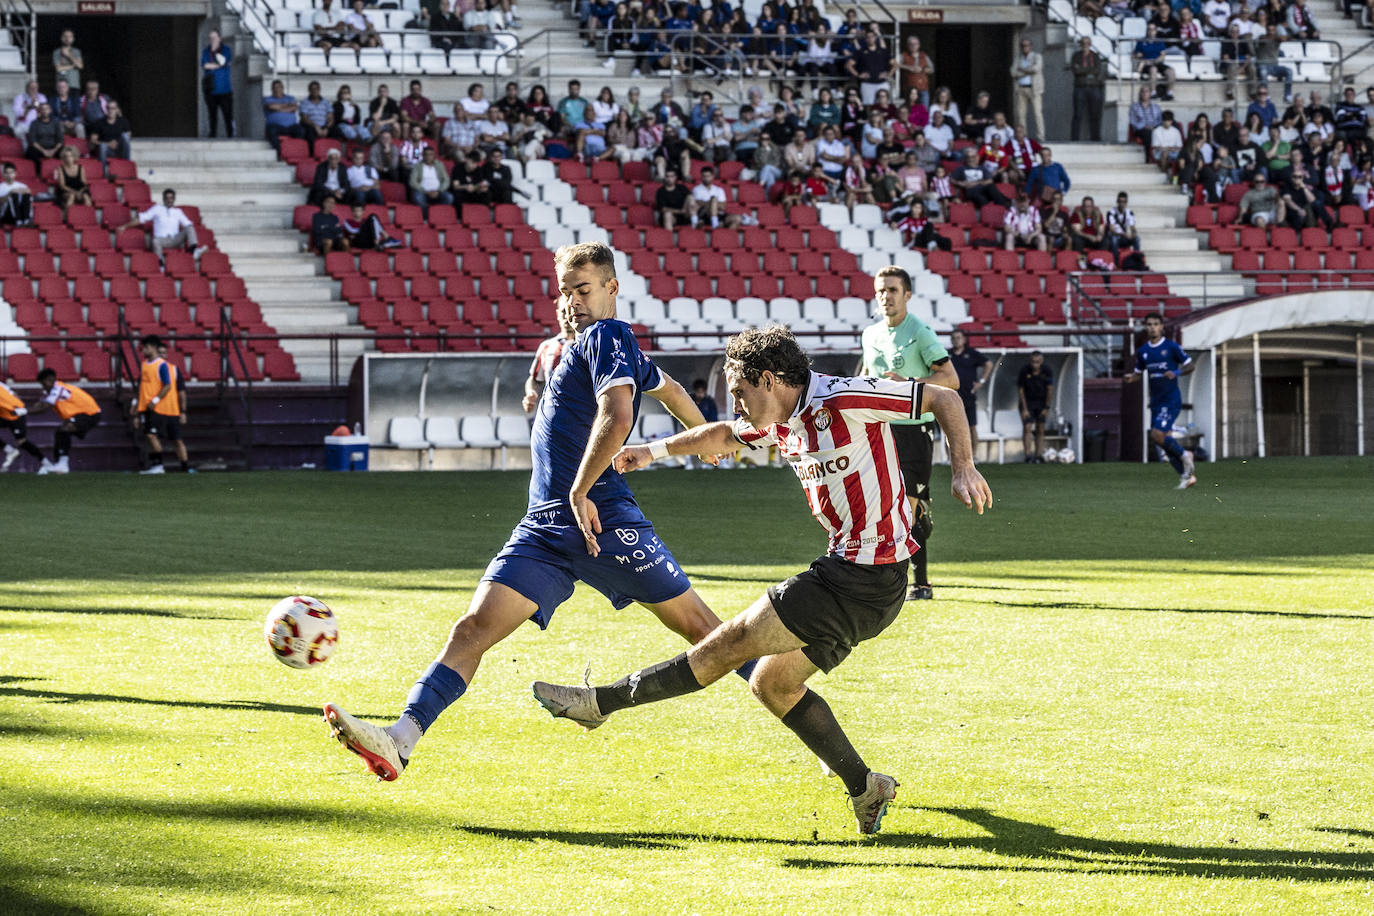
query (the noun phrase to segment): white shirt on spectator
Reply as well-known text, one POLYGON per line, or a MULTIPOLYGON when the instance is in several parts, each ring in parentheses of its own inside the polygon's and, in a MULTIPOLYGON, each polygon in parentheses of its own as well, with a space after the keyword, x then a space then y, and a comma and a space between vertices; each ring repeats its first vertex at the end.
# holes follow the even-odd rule
POLYGON ((439 191, 440 185, 436 166, 422 163, 417 167, 421 169, 421 189, 426 192, 439 191))
POLYGON ((990 138, 996 138, 996 143, 999 148, 1005 146, 1010 142, 1014 135, 1014 129, 1009 125, 999 128, 995 124, 986 126, 983 137, 984 143, 988 142, 990 138))
POLYGON ((718 185, 713 185, 708 188, 705 184, 699 183, 692 189, 692 197, 699 202, 704 204, 714 199, 722 205, 726 204, 726 197, 724 189, 718 185))
POLYGON ((1228 24, 1231 14, 1231 7, 1227 0, 1209 0, 1202 6, 1202 15, 1213 32, 1219 34, 1225 34, 1228 28, 1228 24))
POLYGON ((928 125, 924 128, 923 132, 928 144, 943 154, 948 154, 954 139, 953 131, 946 122, 938 126, 928 125))
POLYGON ((1166 126, 1162 124, 1152 129, 1150 145, 1155 149, 1180 149, 1183 144, 1183 138, 1181 132, 1177 126, 1166 126))
POLYGON ((193 225, 182 209, 178 207, 169 208, 162 204, 157 204, 147 210, 143 211, 138 215, 140 223, 153 222, 153 237, 158 238, 163 238, 175 236, 184 228, 191 228, 193 225))
POLYGON ((620 109, 617 103, 606 103, 598 99, 591 102, 592 122, 603 128, 612 122, 620 109))
POLYGON ((351 189, 358 189, 376 185, 379 177, 376 169, 365 163, 361 165, 352 165, 348 167, 347 174, 351 189))
POLYGON ((47 102, 46 96, 40 92, 35 99, 35 107, 31 110, 26 110, 29 103, 29 95, 22 91, 14 98, 13 109, 12 127, 18 128, 21 132, 26 131, 28 126, 37 118, 37 106, 47 102))
POLYGON ((816 161, 822 165, 823 171, 829 174, 838 174, 843 171, 845 166, 843 161, 847 153, 847 149, 844 143, 838 139, 828 140, 820 138, 816 140, 816 161), (821 157, 826 155, 840 157, 840 161, 827 160, 821 157))
POLYGON ((365 14, 352 11, 350 11, 343 16, 344 20, 348 26, 359 34, 365 34, 371 25, 371 22, 365 14))
POLYGON ((449 118, 446 122, 443 129, 443 137, 455 146, 465 150, 476 145, 478 133, 477 126, 470 121, 460 121, 454 118, 449 118))
POLYGON ((719 124, 712 122, 703 126, 702 131, 703 143, 709 146, 729 146, 733 138, 733 131, 728 122, 723 121, 719 124))
POLYGON ((1028 207, 1023 211, 1014 207, 1006 212, 1004 219, 1004 227, 1018 237, 1027 237, 1033 235, 1039 231, 1041 224, 1041 220, 1038 210, 1033 207, 1028 207))
POLYGON ((1113 208, 1106 213, 1106 220, 1109 230, 1115 234, 1122 235, 1127 235, 1129 230, 1135 226, 1136 222, 1133 212, 1128 208, 1123 210, 1119 208, 1113 208))
POLYGON ((0 198, 6 197, 15 192, 24 193, 31 193, 27 185, 19 181, 11 183, 0 182, 0 198))
POLYGON ((336 5, 332 5, 329 10, 317 9, 311 19, 312 28, 326 28, 331 29, 344 21, 346 14, 336 5))
POLYGON ((484 98, 480 99, 474 99, 470 97, 466 97, 460 100, 460 104, 468 114, 470 118, 479 118, 484 117, 491 105, 490 101, 484 98))

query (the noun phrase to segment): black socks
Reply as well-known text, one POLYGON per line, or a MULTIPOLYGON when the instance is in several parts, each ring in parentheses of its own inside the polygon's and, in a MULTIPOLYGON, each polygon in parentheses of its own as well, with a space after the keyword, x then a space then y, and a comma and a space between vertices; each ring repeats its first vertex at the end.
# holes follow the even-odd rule
POLYGON ((604 715, 626 708, 679 696, 702 689, 691 669, 685 652, 672 659, 640 670, 608 686, 595 688, 598 709, 604 715))
POLYGON ((869 769, 852 745, 835 718, 827 703, 809 688, 795 706, 780 721, 794 732, 818 758, 843 780, 850 795, 856 797, 866 792, 869 769))

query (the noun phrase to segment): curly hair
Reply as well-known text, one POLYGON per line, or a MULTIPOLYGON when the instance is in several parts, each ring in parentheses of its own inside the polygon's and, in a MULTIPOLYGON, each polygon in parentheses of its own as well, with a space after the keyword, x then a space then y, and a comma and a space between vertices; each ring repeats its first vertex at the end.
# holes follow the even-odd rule
POLYGON ((756 384, 763 373, 770 370, 782 384, 802 386, 808 383, 811 362, 787 326, 774 324, 761 328, 749 328, 731 337, 727 342, 726 353, 727 367, 732 369, 751 384, 756 384))

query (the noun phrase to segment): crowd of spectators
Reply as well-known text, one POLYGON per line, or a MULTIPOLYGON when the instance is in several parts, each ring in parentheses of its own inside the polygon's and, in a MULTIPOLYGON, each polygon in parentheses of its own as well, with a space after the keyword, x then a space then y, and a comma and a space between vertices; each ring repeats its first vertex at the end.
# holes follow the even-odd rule
POLYGON ((1232 185, 1247 185, 1237 219, 1243 223, 1268 226, 1283 222, 1298 229, 1316 225, 1333 228, 1341 206, 1354 205, 1368 212, 1374 205, 1371 183, 1374 167, 1374 87, 1366 89, 1362 100, 1353 87, 1346 87, 1333 107, 1327 104, 1320 90, 1292 100, 1280 111, 1263 85, 1245 109, 1226 107, 1215 122, 1207 113, 1198 113, 1188 124, 1179 124, 1171 110, 1161 110, 1145 87, 1130 112, 1132 128, 1147 148, 1147 156, 1177 183, 1184 194, 1198 202, 1219 203, 1232 185))

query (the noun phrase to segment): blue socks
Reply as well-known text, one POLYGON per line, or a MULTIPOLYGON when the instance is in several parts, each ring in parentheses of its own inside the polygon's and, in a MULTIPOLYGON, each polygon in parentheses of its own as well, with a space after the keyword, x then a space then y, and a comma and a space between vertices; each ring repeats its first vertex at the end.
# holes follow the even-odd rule
POLYGON ((1174 438, 1166 435, 1161 446, 1175 472, 1181 475, 1184 469, 1182 458, 1182 449, 1174 438))
POLYGON ((747 662, 735 670, 738 675, 748 682, 756 665, 758 660, 754 659, 747 662))
POLYGON ((457 672, 439 662, 434 662, 417 681, 408 695, 403 715, 413 720, 422 732, 426 731, 445 709, 464 694, 468 685, 457 672))

